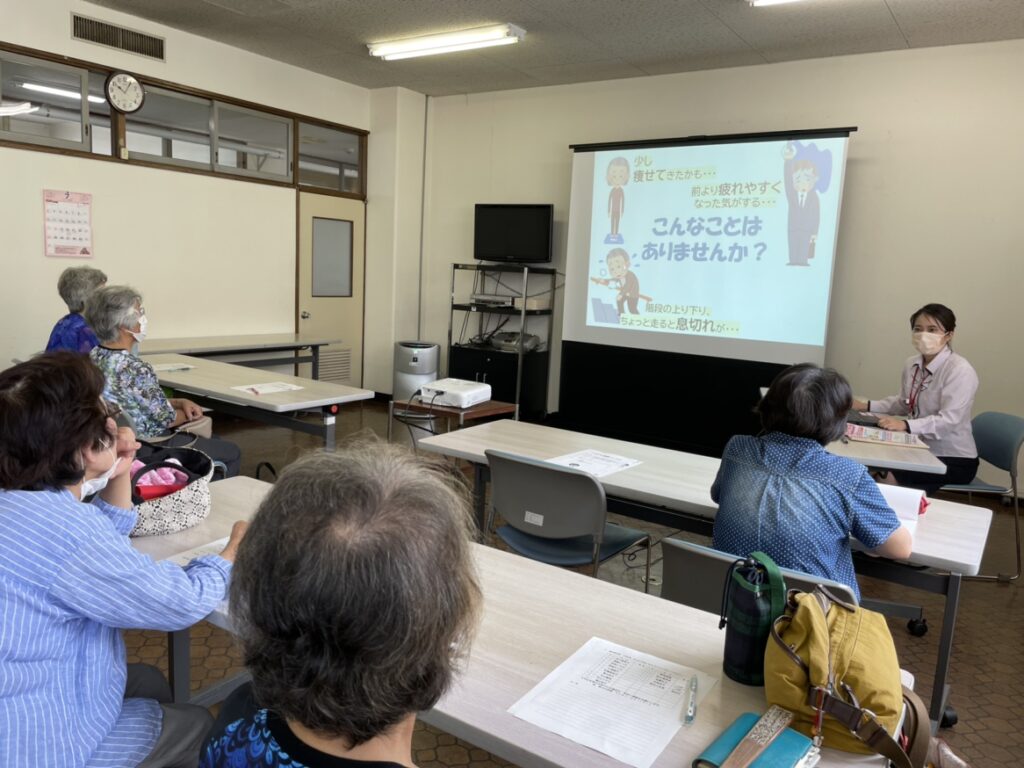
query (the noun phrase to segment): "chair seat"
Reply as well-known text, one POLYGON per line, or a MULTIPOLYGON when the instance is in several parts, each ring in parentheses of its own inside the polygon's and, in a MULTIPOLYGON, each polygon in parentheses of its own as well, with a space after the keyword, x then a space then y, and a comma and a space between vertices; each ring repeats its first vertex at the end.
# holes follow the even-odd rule
MULTIPOLYGON (((593 541, 591 536, 584 536, 562 539, 549 539, 528 534, 506 525, 498 528, 495 532, 510 548, 523 555, 548 564, 565 567, 588 565, 593 562, 593 541)), ((634 529, 609 523, 605 525, 604 536, 600 550, 599 561, 602 562, 646 538, 647 533, 634 529)))
POLYGON ((995 485, 976 479, 967 484, 953 484, 941 486, 940 490, 947 491, 970 492, 1003 494, 1011 492, 1011 488, 1005 486, 995 485))

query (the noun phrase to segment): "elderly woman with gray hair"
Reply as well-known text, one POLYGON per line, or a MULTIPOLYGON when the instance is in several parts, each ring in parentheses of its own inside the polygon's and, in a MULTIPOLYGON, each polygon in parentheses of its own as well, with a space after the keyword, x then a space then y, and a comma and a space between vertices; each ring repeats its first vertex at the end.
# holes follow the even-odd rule
MULTIPOLYGON (((103 373, 106 381, 104 396, 109 402, 116 402, 131 421, 140 439, 161 437, 170 429, 203 417, 202 409, 193 401, 183 398, 167 398, 160 386, 155 370, 135 354, 136 344, 145 338, 147 320, 140 293, 129 286, 108 286, 95 291, 86 303, 85 317, 100 342, 90 353, 90 357, 103 373)), ((240 451, 234 443, 216 438, 198 438, 194 446, 226 466, 228 476, 237 475, 240 468, 240 451)))
POLYGON ((69 312, 55 324, 48 341, 45 351, 65 350, 87 354, 98 344, 96 336, 87 324, 82 314, 86 300, 97 289, 105 285, 107 278, 103 271, 90 267, 69 267, 62 272, 58 282, 58 291, 69 312))
POLYGON ((404 448, 379 442, 358 442, 337 452, 306 455, 286 468, 263 501, 240 547, 230 586, 230 611, 253 683, 238 689, 225 701, 200 760, 201 768, 259 765, 263 768, 318 768, 330 766, 393 768, 410 767, 415 713, 432 708, 449 687, 474 633, 481 599, 470 546, 472 524, 467 496, 444 465, 420 459, 404 448))

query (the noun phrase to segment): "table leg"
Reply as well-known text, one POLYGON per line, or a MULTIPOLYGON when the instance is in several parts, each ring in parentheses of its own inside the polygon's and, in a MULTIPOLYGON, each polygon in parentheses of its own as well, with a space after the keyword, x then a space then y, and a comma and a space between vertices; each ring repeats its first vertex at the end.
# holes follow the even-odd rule
POLYGON ((485 464, 474 463, 473 503, 478 526, 482 536, 487 533, 485 529, 486 521, 486 488, 489 477, 489 467, 485 464))
POLYGON ((950 573, 948 577, 941 635, 939 643, 934 684, 929 711, 933 733, 943 716, 949 689, 947 679, 949 667, 962 578, 960 573, 950 573))
POLYGON ((335 435, 336 423, 336 417, 332 414, 325 413, 323 416, 325 450, 329 452, 334 452, 336 447, 335 435))
POLYGON ((390 444, 392 440, 393 423, 394 413, 394 398, 391 399, 388 404, 387 440, 390 444))
POLYGON ((311 347, 312 358, 311 370, 313 380, 319 380, 319 366, 320 348, 317 344, 311 347))
POLYGON ((168 675, 174 703, 188 703, 190 696, 190 630, 187 628, 179 631, 168 632, 168 675))

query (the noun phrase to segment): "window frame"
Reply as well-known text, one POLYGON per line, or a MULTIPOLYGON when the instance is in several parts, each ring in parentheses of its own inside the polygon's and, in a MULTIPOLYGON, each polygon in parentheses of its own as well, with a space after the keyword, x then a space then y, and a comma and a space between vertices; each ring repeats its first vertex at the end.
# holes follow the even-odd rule
MULTIPOLYGON (((151 95, 168 97, 191 103, 208 105, 207 124, 209 143, 209 157, 205 164, 198 161, 129 150, 128 154, 129 162, 134 158, 153 164, 175 166, 179 167, 213 172, 214 144, 213 123, 212 125, 213 100, 175 91, 158 86, 146 86, 147 100, 151 95)), ((122 115, 125 126, 125 147, 127 147, 127 134, 131 132, 131 122, 133 118, 140 114, 141 110, 130 115, 122 115)), ((166 139, 173 142, 173 138, 166 139)))
MULTIPOLYGON (((242 108, 252 110, 262 115, 274 116, 293 121, 291 133, 291 181, 269 176, 250 176, 216 169, 212 146, 210 168, 184 165, 144 153, 138 153, 135 158, 122 156, 117 140, 125 138, 126 117, 111 108, 111 134, 114 145, 112 155, 94 153, 91 148, 91 136, 80 145, 70 146, 48 142, 32 141, 32 135, 7 133, 0 135, 0 147, 5 147, 88 158, 93 160, 197 174, 307 191, 366 202, 368 142, 369 130, 231 97, 136 73, 146 89, 163 89, 180 96, 192 96, 212 103, 219 101, 232 108, 242 108), (296 180, 298 120, 354 135, 359 145, 360 184, 358 192, 343 192, 321 187, 300 186, 296 180)), ((0 41, 0 55, 21 56, 58 66, 63 66, 89 73, 96 73, 106 76, 118 68, 0 41)))
POLYGON ((30 66, 42 65, 60 71, 77 74, 79 78, 80 88, 80 141, 75 141, 12 131, 3 127, 3 121, 8 118, 0 118, 0 140, 31 144, 61 149, 69 149, 91 153, 91 134, 88 103, 89 69, 10 51, 0 47, 0 92, 1 94, 5 61, 30 66))
POLYGON ((230 102, 214 99, 213 104, 213 114, 212 119, 214 143, 212 153, 214 171, 222 175, 238 176, 292 183, 295 176, 295 161, 293 149, 294 143, 293 133, 295 125, 294 119, 234 104, 230 102), (284 125, 286 129, 286 137, 283 149, 286 155, 287 169, 286 174, 272 174, 250 169, 224 165, 218 162, 218 155, 220 139, 220 112, 221 106, 231 111, 250 115, 284 125))

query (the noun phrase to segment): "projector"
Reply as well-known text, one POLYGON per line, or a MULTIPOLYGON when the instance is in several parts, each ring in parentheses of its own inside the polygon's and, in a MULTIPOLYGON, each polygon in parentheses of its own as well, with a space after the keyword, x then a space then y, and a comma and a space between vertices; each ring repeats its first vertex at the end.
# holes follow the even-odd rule
POLYGON ((425 384, 421 388, 421 402, 426 405, 434 404, 464 409, 491 399, 491 385, 484 383, 450 378, 446 378, 425 384))

